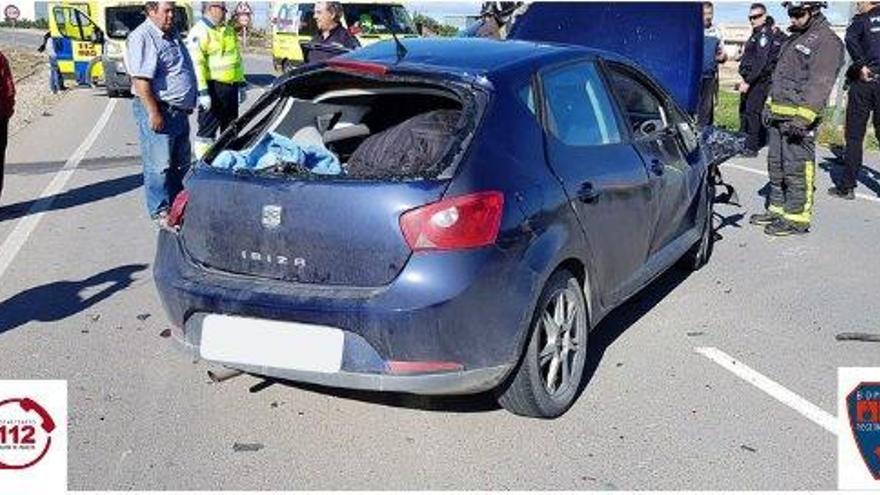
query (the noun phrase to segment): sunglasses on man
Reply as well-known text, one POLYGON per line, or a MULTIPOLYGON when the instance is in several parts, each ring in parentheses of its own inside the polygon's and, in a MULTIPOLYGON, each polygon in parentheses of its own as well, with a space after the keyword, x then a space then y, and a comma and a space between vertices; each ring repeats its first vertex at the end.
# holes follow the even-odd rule
POLYGON ((794 10, 789 10, 788 13, 789 18, 798 19, 802 18, 806 16, 808 12, 806 10, 800 9, 792 9, 794 10))
POLYGON ((748 19, 752 21, 757 20, 765 16, 766 15, 765 13, 761 13, 761 14, 750 15, 749 14, 748 19))

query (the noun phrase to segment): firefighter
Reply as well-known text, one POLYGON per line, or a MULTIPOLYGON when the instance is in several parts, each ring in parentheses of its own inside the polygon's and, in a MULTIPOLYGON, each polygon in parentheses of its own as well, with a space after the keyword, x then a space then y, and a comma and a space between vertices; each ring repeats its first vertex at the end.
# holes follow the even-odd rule
POLYGON ((770 180, 769 205, 766 212, 752 215, 749 223, 764 226, 764 233, 773 236, 785 236, 808 233, 810 227, 814 200, 815 154, 815 133, 838 72, 844 61, 843 44, 831 28, 821 9, 827 7, 827 2, 807 2, 793 1, 783 3, 791 20, 791 35, 783 46, 771 80, 770 100, 766 111, 769 139, 768 168, 770 180))
POLYGON ((766 132, 762 122, 762 111, 770 90, 770 78, 782 45, 782 39, 773 33, 773 26, 769 21, 765 5, 758 3, 751 4, 748 18, 753 29, 752 34, 745 44, 739 68, 739 72, 743 80, 738 86, 738 90, 741 94, 740 101, 741 130, 746 136, 744 156, 751 157, 757 156, 759 149, 765 144, 766 132))
POLYGON ((198 129, 194 144, 194 151, 197 159, 201 158, 217 138, 218 131, 222 133, 238 116, 239 106, 246 98, 246 87, 242 59, 235 30, 225 22, 226 10, 224 2, 206 2, 202 4, 203 16, 192 28, 188 37, 187 43, 196 71, 198 91, 198 129))
POLYGON ((844 159, 844 174, 838 184, 827 191, 833 197, 851 200, 855 199, 854 190, 857 185, 858 171, 862 164, 863 146, 868 120, 872 113, 875 130, 880 138, 880 7, 877 2, 857 2, 858 13, 846 31, 846 48, 853 62, 847 70, 847 81, 849 85, 845 131, 846 143, 844 159))

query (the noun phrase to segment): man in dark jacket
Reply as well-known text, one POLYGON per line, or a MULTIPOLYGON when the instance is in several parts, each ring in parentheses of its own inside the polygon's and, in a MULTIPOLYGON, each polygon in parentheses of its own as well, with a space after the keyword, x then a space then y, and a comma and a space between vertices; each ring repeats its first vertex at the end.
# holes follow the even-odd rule
POLYGON ((828 21, 821 12, 828 2, 783 2, 792 23, 790 29, 792 35, 784 45, 772 77, 769 107, 767 116, 769 140, 768 169, 770 180, 769 205, 767 212, 750 216, 750 223, 764 226, 764 233, 774 236, 784 236, 807 233, 810 228, 814 198, 815 154, 815 134, 838 72, 844 61, 843 44, 832 30, 828 21))
POLYGON ((360 43, 341 23, 343 12, 342 4, 338 2, 315 2, 314 17, 317 23, 318 31, 309 43, 306 52, 306 61, 310 63, 323 61, 345 51, 360 48, 360 43))
POLYGON ((766 7, 760 3, 755 3, 750 7, 749 20, 753 29, 751 37, 746 42, 740 63, 739 72, 743 80, 737 87, 741 94, 740 103, 741 131, 747 134, 744 155, 754 157, 765 143, 766 133, 761 117, 770 88, 770 79, 783 42, 780 37, 774 34, 772 26, 768 21, 766 7))
POLYGON ((858 172, 862 164, 863 154, 863 143, 867 127, 868 120, 872 113, 876 133, 880 138, 880 7, 877 2, 857 2, 858 13, 853 19, 846 32, 845 43, 852 62, 847 71, 847 76, 849 87, 846 115, 845 137, 846 145, 844 158, 845 170, 843 176, 838 184, 827 191, 831 196, 851 200, 855 198, 854 190, 857 185, 858 172))
POLYGON ((0 51, 0 195, 2 195, 5 160, 5 155, 8 137, 8 130, 9 122, 14 112, 15 100, 15 89, 13 76, 6 57, 0 51))

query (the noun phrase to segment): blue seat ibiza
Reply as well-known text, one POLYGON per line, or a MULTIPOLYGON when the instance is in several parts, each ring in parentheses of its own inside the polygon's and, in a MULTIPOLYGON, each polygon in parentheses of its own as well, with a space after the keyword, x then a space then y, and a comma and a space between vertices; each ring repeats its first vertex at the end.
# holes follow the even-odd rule
MULTIPOLYGON (((558 16, 559 4, 535 4, 511 33, 520 40, 446 39, 405 40, 405 48, 386 42, 288 73, 241 118, 193 170, 171 213, 172 232, 160 232, 154 276, 176 340, 200 359, 253 374, 345 388, 425 394, 461 394, 494 391, 503 407, 519 415, 556 418, 569 408, 582 390, 590 330, 609 312, 674 264, 697 270, 711 252, 713 189, 706 157, 690 116, 699 75, 697 49, 648 51, 622 42, 620 29, 594 35, 591 47, 629 46, 640 62, 613 52, 571 44, 532 41, 551 31, 547 23, 576 22, 577 16, 558 16)), ((640 29, 700 45, 700 4, 663 4, 665 15, 679 15, 687 21, 671 27, 657 23, 640 29)), ((578 14, 594 20, 632 8, 625 5, 580 4, 578 14)), ((632 16, 648 15, 634 8, 632 16)))

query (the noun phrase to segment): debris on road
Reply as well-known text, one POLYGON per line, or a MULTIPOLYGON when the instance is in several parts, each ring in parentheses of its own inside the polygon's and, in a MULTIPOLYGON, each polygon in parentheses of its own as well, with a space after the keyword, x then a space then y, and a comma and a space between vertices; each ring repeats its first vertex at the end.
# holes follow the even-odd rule
POLYGON ((163 338, 169 338, 171 335, 171 329, 169 328, 167 328, 160 332, 159 336, 163 338))
POLYGON ((244 373, 242 371, 234 369, 230 369, 226 369, 216 370, 208 370, 207 373, 208 376, 213 383, 220 383, 236 377, 241 375, 244 373))
POLYGON ((742 444, 740 447, 741 449, 749 452, 756 453, 757 451, 758 450, 746 444, 742 444))
POLYGON ((687 332, 686 336, 687 335, 689 337, 697 337, 705 335, 705 332, 699 331, 697 332, 687 332))
POLYGON ((837 334, 835 338, 838 341, 848 341, 871 342, 880 342, 880 334, 860 333, 850 333, 849 332, 837 334))
POLYGON ((91 321, 96 322, 100 320, 101 316, 101 314, 99 313, 95 313, 91 315, 90 316, 91 321))
POLYGON ((150 313, 143 313, 136 316, 139 321, 145 321, 152 316, 151 315, 150 313))
POLYGON ((263 449, 264 445, 260 443, 243 443, 235 442, 233 445, 233 452, 255 452, 263 449))

